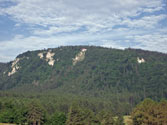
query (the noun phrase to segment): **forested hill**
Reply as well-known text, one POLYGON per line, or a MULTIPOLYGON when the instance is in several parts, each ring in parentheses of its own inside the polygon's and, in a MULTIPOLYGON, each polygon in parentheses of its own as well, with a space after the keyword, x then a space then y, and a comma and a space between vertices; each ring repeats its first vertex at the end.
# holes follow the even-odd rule
POLYGON ((167 98, 167 54, 157 53, 159 52, 153 52, 135 49, 130 49, 120 50, 116 49, 99 47, 89 46, 65 46, 67 47, 62 47, 51 49, 35 51, 29 51, 19 55, 17 57, 14 61, 5 64, 0 62, 0 90, 16 89, 24 91, 34 90, 36 91, 40 90, 41 91, 57 90, 57 92, 61 92, 82 95, 88 95, 98 97, 104 96, 108 97, 116 95, 119 96, 123 94, 122 96, 129 95, 133 96, 132 100, 135 98, 141 98, 150 97, 154 99, 167 98))

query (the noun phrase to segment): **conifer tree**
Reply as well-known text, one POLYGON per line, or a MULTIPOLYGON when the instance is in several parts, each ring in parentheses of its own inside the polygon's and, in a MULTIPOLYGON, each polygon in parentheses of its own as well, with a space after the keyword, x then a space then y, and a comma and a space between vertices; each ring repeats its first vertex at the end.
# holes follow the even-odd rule
POLYGON ((40 105, 41 104, 39 104, 36 102, 31 102, 33 103, 29 104, 28 115, 27 116, 29 123, 32 123, 34 125, 41 125, 42 122, 43 124, 44 116, 44 111, 40 105))
POLYGON ((98 113, 97 116, 98 120, 100 121, 100 125, 113 125, 114 123, 114 118, 112 113, 108 111, 102 111, 98 113))
POLYGON ((77 105, 72 105, 69 110, 69 112, 66 124, 69 125, 97 125, 98 123, 98 121, 96 119, 94 113, 89 110, 85 108, 82 108, 77 105))

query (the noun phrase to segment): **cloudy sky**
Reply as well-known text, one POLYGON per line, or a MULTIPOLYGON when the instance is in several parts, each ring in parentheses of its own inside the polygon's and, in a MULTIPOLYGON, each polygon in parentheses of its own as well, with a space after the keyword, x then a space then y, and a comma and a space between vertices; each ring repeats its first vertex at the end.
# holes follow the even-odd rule
POLYGON ((0 0, 0 62, 5 62, 13 60, 17 55, 24 52, 28 50, 35 50, 47 48, 52 48, 60 46, 69 45, 92 45, 108 47, 117 48, 123 49, 128 47, 135 48, 141 48, 141 49, 157 51, 167 53, 167 0, 0 0))

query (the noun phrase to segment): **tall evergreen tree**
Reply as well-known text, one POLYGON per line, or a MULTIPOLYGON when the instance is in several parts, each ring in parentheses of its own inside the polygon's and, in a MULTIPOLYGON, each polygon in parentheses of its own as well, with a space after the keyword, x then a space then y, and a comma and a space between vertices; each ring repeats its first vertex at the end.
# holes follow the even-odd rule
POLYGON ((43 123, 44 119, 44 111, 39 103, 33 101, 30 105, 29 103, 28 113, 27 117, 30 124, 37 125, 41 125, 43 123))
POLYGON ((69 125, 97 125, 99 123, 95 117, 95 115, 90 110, 83 108, 80 107, 76 105, 72 105, 69 110, 69 112, 66 124, 69 125))
POLYGON ((47 124, 50 125, 65 125, 66 121, 66 115, 63 113, 54 113, 49 120, 47 124))
POLYGON ((100 112, 97 114, 97 117, 100 123, 100 125, 113 125, 114 123, 114 117, 112 113, 113 112, 105 111, 104 110, 100 112))

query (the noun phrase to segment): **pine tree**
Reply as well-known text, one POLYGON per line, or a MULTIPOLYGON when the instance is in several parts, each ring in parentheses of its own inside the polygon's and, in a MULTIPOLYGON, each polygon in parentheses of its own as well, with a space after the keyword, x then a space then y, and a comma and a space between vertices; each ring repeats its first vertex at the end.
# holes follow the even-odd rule
POLYGON ((34 125, 39 124, 37 125, 41 125, 42 122, 43 124, 44 116, 44 111, 40 105, 41 104, 39 104, 36 102, 31 102, 33 103, 29 104, 28 115, 27 114, 28 121, 34 125))
POLYGON ((48 125, 65 125, 66 119, 66 115, 63 113, 54 113, 50 120, 49 121, 48 125))
POLYGON ((98 113, 97 116, 98 120, 100 121, 100 125, 113 125, 114 123, 114 118, 112 113, 108 111, 102 111, 98 113))
POLYGON ((77 105, 72 105, 70 108, 66 124, 69 125, 97 125, 98 123, 98 122, 95 117, 93 113, 94 112, 92 112, 89 110, 85 108, 82 108, 77 105))

